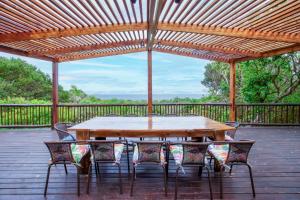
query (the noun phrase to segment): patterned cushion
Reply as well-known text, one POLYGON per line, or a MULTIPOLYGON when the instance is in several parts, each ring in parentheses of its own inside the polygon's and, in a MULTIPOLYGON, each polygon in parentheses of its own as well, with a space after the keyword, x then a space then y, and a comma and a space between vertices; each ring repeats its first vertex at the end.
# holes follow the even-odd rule
POLYGON ((89 146, 87 145, 71 144, 71 149, 74 161, 77 163, 80 163, 80 161, 84 155, 88 153, 89 151, 89 146))
POLYGON ((123 151, 125 145, 121 143, 118 143, 114 144, 114 154, 115 152, 116 163, 120 163, 121 158, 123 151))
POLYGON ((226 161, 229 149, 229 145, 228 144, 224 144, 220 145, 210 144, 208 147, 208 151, 214 158, 218 160, 219 163, 224 164, 225 164, 225 160, 226 161))
MULTIPOLYGON (((136 144, 134 148, 133 159, 133 163, 135 164, 139 164, 138 155, 139 154, 138 150, 138 146, 136 144)), ((165 157, 163 150, 163 148, 161 148, 160 155, 160 161, 163 166, 166 162, 165 157)))
POLYGON ((225 141, 233 141, 234 139, 230 136, 226 134, 225 135, 225 141))
POLYGON ((176 165, 180 165, 182 164, 183 156, 183 149, 182 145, 176 144, 178 145, 170 145, 170 151, 172 154, 175 161, 176 165))

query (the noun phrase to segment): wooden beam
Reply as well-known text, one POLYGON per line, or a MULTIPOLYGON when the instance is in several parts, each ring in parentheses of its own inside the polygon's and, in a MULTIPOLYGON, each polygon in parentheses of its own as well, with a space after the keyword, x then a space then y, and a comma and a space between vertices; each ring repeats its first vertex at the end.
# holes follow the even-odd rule
POLYGON ((59 119, 58 112, 58 79, 58 64, 57 62, 53 62, 52 65, 52 126, 53 128, 55 124, 58 123, 59 119))
POLYGON ((0 52, 3 52, 17 55, 22 56, 33 58, 49 61, 51 61, 51 62, 55 60, 54 58, 49 57, 41 55, 32 55, 27 52, 16 49, 15 49, 8 47, 0 45, 0 52))
MULTIPOLYGON (((289 53, 293 52, 300 51, 300 45, 298 44, 294 45, 293 45, 286 47, 277 49, 263 53, 262 54, 259 58, 264 58, 273 56, 278 55, 289 53)), ((243 58, 235 59, 232 61, 236 62, 240 62, 256 59, 258 58, 249 57, 245 57, 243 58)))
POLYGON ((87 45, 68 47, 56 49, 50 49, 39 51, 33 51, 29 52, 29 54, 34 55, 51 55, 69 53, 83 51, 93 50, 97 50, 101 49, 117 47, 123 46, 134 45, 138 45, 140 44, 140 40, 135 40, 131 41, 126 41, 111 43, 97 44, 91 45, 87 45))
POLYGON ((56 38, 74 36, 82 35, 95 34, 103 33, 116 32, 130 31, 145 30, 147 29, 147 23, 134 23, 132 24, 108 25, 104 26, 85 27, 61 30, 55 30, 36 32, 16 33, 4 34, 0 34, 0 43, 9 42, 23 41, 30 40, 56 38))
POLYGON ((153 112, 153 103, 152 86, 152 51, 148 49, 147 53, 148 57, 148 86, 148 116, 151 116, 153 112))
POLYGON ((148 29, 147 36, 147 46, 148 50, 151 50, 153 46, 155 36, 156 36, 157 31, 157 27, 159 18, 162 11, 163 5, 163 0, 150 0, 150 13, 148 29), (154 13, 155 9, 154 9, 156 6, 156 11, 154 16, 154 13))
POLYGON ((229 96, 230 106, 230 112, 229 117, 230 121, 236 121, 236 111, 235 98, 236 82, 236 63, 232 62, 231 64, 230 62, 230 92, 229 96))
POLYGON ((128 49, 130 50, 117 51, 101 53, 86 54, 73 56, 70 56, 58 58, 59 62, 65 62, 77 60, 87 59, 101 57, 111 56, 118 55, 126 54, 130 53, 134 53, 139 52, 146 51, 146 48, 144 47, 145 48, 128 49))
POLYGON ((219 27, 192 25, 177 24, 163 23, 159 23, 158 25, 158 29, 166 31, 185 32, 203 34, 210 35, 214 35, 225 36, 241 38, 250 39, 264 40, 271 41, 283 42, 292 43, 300 43, 300 35, 299 33, 289 34, 284 34, 280 32, 259 31, 255 31, 250 29, 246 29, 230 28, 219 27))
POLYGON ((208 60, 215 61, 223 62, 228 63, 229 61, 229 59, 222 58, 210 55, 198 55, 186 52, 173 50, 157 48, 153 48, 153 50, 158 52, 172 54, 182 56, 192 57, 195 58, 208 60))
POLYGON ((197 50, 202 50, 216 52, 227 54, 232 54, 245 56, 256 57, 260 57, 261 55, 261 53, 248 50, 239 49, 235 48, 231 48, 222 46, 210 45, 200 44, 196 44, 184 42, 169 41, 161 40, 159 41, 155 41, 155 43, 161 42, 160 43, 161 45, 174 46, 186 48, 191 48, 197 50))

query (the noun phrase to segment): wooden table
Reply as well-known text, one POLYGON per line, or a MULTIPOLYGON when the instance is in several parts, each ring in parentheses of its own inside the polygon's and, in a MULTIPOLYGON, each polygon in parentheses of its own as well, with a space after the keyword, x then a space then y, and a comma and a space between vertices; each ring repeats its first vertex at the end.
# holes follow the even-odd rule
POLYGON ((190 116, 186 117, 96 117, 81 123, 67 129, 71 131, 76 131, 76 136, 77 140, 87 140, 91 137, 193 137, 214 136, 217 141, 223 141, 225 136, 224 132, 227 130, 232 130, 234 128, 208 118, 199 116, 190 116))

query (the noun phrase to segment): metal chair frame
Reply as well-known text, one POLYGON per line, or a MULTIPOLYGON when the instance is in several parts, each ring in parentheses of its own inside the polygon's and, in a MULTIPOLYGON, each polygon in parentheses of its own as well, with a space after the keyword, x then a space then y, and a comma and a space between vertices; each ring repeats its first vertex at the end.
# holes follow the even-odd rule
POLYGON ((227 141, 223 142, 219 141, 213 142, 213 144, 220 145, 225 144, 229 144, 229 148, 227 157, 224 164, 220 163, 220 197, 222 200, 223 196, 223 171, 225 171, 225 166, 230 166, 230 172, 229 170, 230 175, 232 171, 232 166, 237 165, 243 165, 248 167, 250 178, 252 190, 252 194, 255 199, 256 194, 255 189, 251 165, 248 162, 248 156, 251 149, 255 141, 251 140, 241 140, 239 141, 227 141), (235 161, 228 161, 229 157, 230 158, 232 151, 231 152, 232 147, 236 144, 246 145, 250 145, 250 146, 246 153, 246 160, 245 162, 235 161))
POLYGON ((91 148, 92 153, 94 160, 93 158, 94 163, 96 176, 100 178, 100 168, 99 164, 102 163, 115 163, 118 168, 119 177, 119 181, 120 193, 121 195, 123 193, 122 180, 121 167, 120 163, 117 163, 115 162, 116 160, 114 152, 114 146, 113 149, 113 158, 112 156, 111 160, 96 160, 95 153, 96 149, 94 148, 95 146, 95 144, 102 144, 109 143, 113 144, 122 143, 124 144, 126 148, 127 161, 128 175, 129 178, 130 174, 130 170, 128 145, 128 141, 126 140, 102 140, 98 141, 88 141, 89 144, 91 148))
POLYGON ((212 143, 207 143, 189 142, 178 142, 176 143, 171 143, 168 145, 182 145, 183 149, 183 157, 181 166, 178 166, 176 170, 176 174, 175 189, 175 194, 174 198, 175 200, 177 199, 178 189, 178 184, 179 172, 180 168, 185 166, 194 167, 199 167, 198 175, 199 177, 202 173, 202 168, 205 168, 208 174, 209 187, 210 195, 210 199, 213 199, 212 186, 211 182, 210 171, 208 167, 205 162, 205 155, 209 144, 211 144, 212 143), (204 146, 205 150, 206 149, 204 153, 203 151, 203 159, 201 162, 197 163, 184 163, 184 159, 185 153, 184 149, 186 145, 195 146, 204 146))
POLYGON ((65 138, 69 136, 74 140, 72 141, 76 141, 76 138, 66 130, 70 127, 74 125, 70 123, 56 123, 54 126, 54 128, 56 131, 58 135, 59 139, 59 140, 63 140, 65 138), (64 129, 63 129, 60 127, 58 126, 62 126, 66 128, 64 129))
MULTIPOLYGON (((165 146, 166 147, 164 152, 165 154, 165 162, 167 162, 160 166, 162 166, 164 177, 164 189, 165 195, 167 198, 168 188, 167 182, 168 174, 168 159, 169 155, 168 142, 158 141, 142 141, 138 142, 134 142, 134 152, 137 145, 137 148, 139 145, 140 144, 158 144, 160 145, 159 150, 159 158, 157 161, 149 162, 140 162, 137 164, 133 163, 133 168, 131 184, 130 196, 133 196, 133 190, 134 184, 136 177, 136 169, 139 163, 140 164, 156 164, 160 165, 161 163, 161 155, 160 153, 162 149, 163 151, 165 146)), ((140 154, 140 148, 138 148, 138 152, 139 150, 138 154, 140 154)), ((138 155, 138 161, 140 159, 138 155)))
MULTIPOLYGON (((65 169, 66 174, 68 173, 67 170, 66 166, 67 164, 76 166, 77 172, 77 195, 80 196, 80 175, 83 174, 83 168, 74 161, 71 150, 71 144, 75 144, 78 142, 66 141, 61 141, 57 142, 44 142, 48 149, 50 153, 51 159, 51 163, 48 164, 48 168, 47 173, 46 182, 44 190, 44 194, 45 198, 47 194, 49 180, 51 167, 54 165, 58 165, 63 164, 65 169), (68 145, 68 153, 70 157, 68 160, 60 161, 55 161, 53 158, 53 153, 49 145, 54 144, 68 145)), ((81 161, 89 159, 90 155, 90 152, 86 153, 81 159, 81 161)), ((91 165, 89 162, 89 169, 87 174, 89 183, 91 176, 90 170, 91 172, 91 165)), ((86 192, 88 195, 89 191, 89 188, 87 188, 86 192)))

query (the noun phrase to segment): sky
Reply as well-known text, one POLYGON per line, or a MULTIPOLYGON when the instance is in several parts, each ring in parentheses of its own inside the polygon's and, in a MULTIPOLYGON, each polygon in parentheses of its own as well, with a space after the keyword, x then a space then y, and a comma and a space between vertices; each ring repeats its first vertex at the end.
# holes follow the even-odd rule
MULTIPOLYGON (((69 89, 71 85, 75 85, 90 95, 101 94, 107 95, 112 94, 147 94, 147 53, 144 52, 114 56, 59 63, 59 83, 65 89, 69 89)), ((153 52, 153 94, 179 94, 188 96, 191 94, 206 94, 208 89, 200 83, 204 76, 204 67, 209 61, 193 58, 153 52)), ((0 56, 9 57, 19 57, 34 65, 42 71, 51 75, 52 66, 51 62, 4 53, 0 53, 0 56)))

